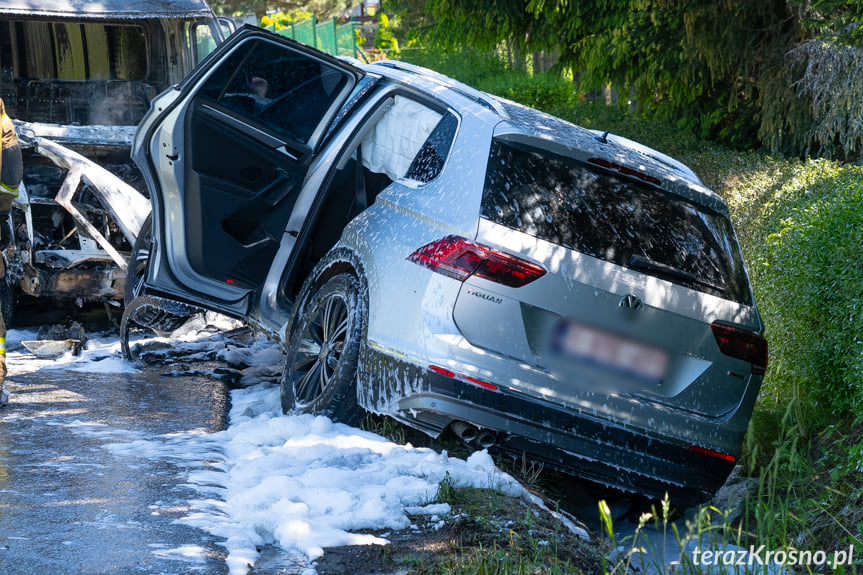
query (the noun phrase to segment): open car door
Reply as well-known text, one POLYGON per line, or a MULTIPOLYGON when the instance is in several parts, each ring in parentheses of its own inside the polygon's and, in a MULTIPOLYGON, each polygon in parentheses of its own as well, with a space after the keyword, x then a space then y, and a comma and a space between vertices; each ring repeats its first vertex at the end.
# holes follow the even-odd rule
POLYGON ((143 269, 140 254, 137 263, 141 278, 130 278, 134 287, 155 294, 161 293, 236 315, 247 313, 250 295, 262 285, 279 246, 308 169, 329 127, 363 73, 359 69, 318 51, 257 28, 245 27, 232 36, 179 87, 180 93, 159 97, 140 127, 132 155, 150 185, 154 209, 152 230, 143 269))

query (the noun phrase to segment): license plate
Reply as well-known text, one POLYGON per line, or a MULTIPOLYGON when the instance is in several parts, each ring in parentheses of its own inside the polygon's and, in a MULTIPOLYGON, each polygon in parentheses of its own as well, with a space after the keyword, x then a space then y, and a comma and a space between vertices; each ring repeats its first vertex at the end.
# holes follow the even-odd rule
POLYGON ((667 373, 668 355, 664 350, 637 342, 576 323, 568 321, 563 321, 558 324, 554 341, 554 349, 562 355, 573 357, 589 362, 613 368, 636 376, 654 381, 662 380, 667 373))

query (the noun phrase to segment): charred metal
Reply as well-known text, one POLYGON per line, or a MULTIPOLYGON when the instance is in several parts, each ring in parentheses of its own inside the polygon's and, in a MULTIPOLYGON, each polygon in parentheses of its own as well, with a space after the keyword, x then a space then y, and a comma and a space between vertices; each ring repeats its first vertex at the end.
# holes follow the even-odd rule
POLYGON ((7 265, 7 279, 13 299, 18 294, 75 303, 123 301, 126 269, 131 248, 151 207, 140 175, 129 156, 135 129, 156 95, 182 80, 223 38, 227 23, 218 20, 205 0, 144 0, 134 3, 112 0, 97 3, 79 0, 60 3, 44 0, 12 0, 0 6, 0 95, 15 123, 23 149, 25 169, 20 194, 10 213, 11 243, 3 243, 2 253, 7 265))
POLYGON ((131 246, 150 210, 149 200, 127 183, 94 162, 59 144, 38 137, 32 139, 22 130, 22 142, 27 150, 29 178, 23 185, 10 215, 15 237, 2 253, 7 262, 7 281, 29 296, 97 302, 123 299, 126 263, 131 246), (53 189, 59 190, 50 198, 53 189))

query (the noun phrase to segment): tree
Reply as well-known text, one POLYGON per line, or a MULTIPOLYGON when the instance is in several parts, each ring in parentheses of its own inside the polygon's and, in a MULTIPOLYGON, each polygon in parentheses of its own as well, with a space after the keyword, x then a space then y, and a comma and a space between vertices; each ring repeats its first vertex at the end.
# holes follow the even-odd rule
POLYGON ((381 13, 379 18, 378 27, 374 42, 374 47, 388 54, 399 54, 399 49, 398 42, 394 35, 389 23, 389 19, 386 14, 381 13))
POLYGON ((211 0, 211 5, 219 14, 247 14, 254 13, 259 23, 269 10, 274 10, 285 13, 297 11, 305 11, 313 13, 319 19, 329 18, 343 14, 359 4, 361 0, 313 0, 309 1, 291 0, 211 0))
POLYGON ((555 70, 570 72, 584 92, 612 84, 621 100, 635 100, 639 110, 691 128, 701 136, 748 148, 766 144, 774 150, 797 155, 813 153, 848 159, 859 157, 863 148, 863 125, 860 107, 863 100, 863 25, 863 4, 857 0, 579 0, 426 0, 387 0, 410 21, 420 22, 429 42, 445 46, 468 45, 482 50, 502 46, 523 50, 556 50, 561 55, 555 70))
POLYGON ((563 39, 562 62, 577 74, 584 90, 612 83, 623 100, 636 99, 641 110, 687 125, 704 137, 717 138, 743 146, 751 146, 757 143, 760 83, 781 61, 782 55, 793 46, 800 30, 793 16, 787 11, 785 0, 704 2, 696 0, 598 0, 574 3, 563 0, 548 0, 531 4, 536 16, 548 19, 563 39))
POLYGON ((833 42, 855 46, 863 46, 863 4, 858 1, 840 0, 793 0, 792 4, 799 13, 805 27, 811 31, 813 37, 821 39, 829 38, 833 42))
POLYGON ((278 5, 280 2, 271 2, 268 0, 211 0, 210 3, 212 7, 217 13, 225 15, 244 14, 254 14, 258 23, 265 16, 269 7, 274 4, 278 5))

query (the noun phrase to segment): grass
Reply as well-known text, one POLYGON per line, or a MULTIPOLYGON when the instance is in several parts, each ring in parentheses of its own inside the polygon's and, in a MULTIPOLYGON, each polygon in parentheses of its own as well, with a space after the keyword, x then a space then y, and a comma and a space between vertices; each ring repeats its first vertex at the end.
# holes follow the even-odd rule
POLYGON ((454 487, 448 475, 440 482, 436 501, 451 505, 457 521, 458 542, 451 556, 436 560, 429 573, 484 574, 567 574, 596 573, 603 559, 597 548, 573 536, 559 519, 493 490, 454 487))

